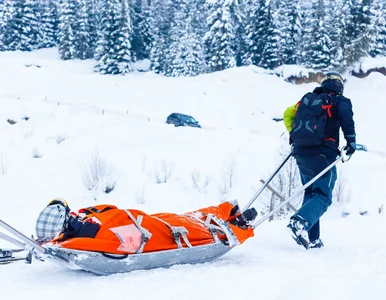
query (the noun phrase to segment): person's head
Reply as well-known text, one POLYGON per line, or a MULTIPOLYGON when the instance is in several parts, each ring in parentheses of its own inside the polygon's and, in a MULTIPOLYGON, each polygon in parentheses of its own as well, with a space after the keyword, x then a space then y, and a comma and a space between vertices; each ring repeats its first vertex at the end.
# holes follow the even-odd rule
POLYGON ((344 86, 344 80, 343 78, 338 72, 330 71, 323 76, 320 83, 322 88, 328 91, 335 92, 339 94, 343 94, 344 86))
POLYGON ((37 237, 40 242, 44 242, 52 240, 56 238, 67 229, 70 213, 70 209, 67 203, 64 199, 60 198, 56 198, 49 203, 40 213, 37 219, 35 228, 36 230, 37 237))

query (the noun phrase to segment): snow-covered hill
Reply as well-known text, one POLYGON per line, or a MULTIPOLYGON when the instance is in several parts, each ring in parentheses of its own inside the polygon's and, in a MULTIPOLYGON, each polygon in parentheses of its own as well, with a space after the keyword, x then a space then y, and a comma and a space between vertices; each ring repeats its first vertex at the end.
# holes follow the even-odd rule
MULTIPOLYGON (((284 123, 271 120, 281 116, 284 109, 297 101, 306 92, 315 88, 316 84, 293 85, 256 67, 246 67, 190 78, 167 78, 150 73, 134 73, 127 76, 103 76, 92 72, 93 62, 59 60, 55 48, 28 53, 12 52, 0 53, 0 218, 29 235, 34 234, 34 221, 39 211, 54 197, 65 197, 73 209, 98 203, 112 203, 122 207, 139 208, 151 213, 163 211, 182 212, 236 198, 243 206, 260 186, 259 179, 266 179, 280 162, 279 150, 286 145, 284 123), (166 117, 174 111, 193 115, 204 128, 178 128, 165 124, 166 117), (84 183, 89 165, 99 160, 104 163, 106 172, 100 185, 91 192, 84 183), (113 191, 107 194, 102 189, 115 183, 113 191)), ((377 211, 386 200, 383 183, 386 171, 386 148, 382 122, 385 110, 386 78, 378 73, 364 79, 349 77, 344 94, 353 101, 358 140, 370 149, 367 153, 359 152, 346 164, 340 166, 348 204, 336 205, 322 218, 322 233, 326 246, 323 250, 306 251, 298 247, 285 232, 286 220, 266 223, 257 228, 255 237, 219 260, 205 265, 184 266, 103 277, 63 269, 59 267, 41 263, 0 266, 0 293, 10 295, 16 299, 54 296, 58 299, 79 298, 77 294, 102 300, 110 296, 167 299, 203 299, 209 297, 221 299, 247 298, 270 299, 297 299, 302 296, 311 299, 362 299, 367 296, 372 299, 385 299, 386 263, 386 217, 377 211), (341 218, 342 211, 351 213, 347 218, 341 218), (369 211, 365 217, 358 214, 363 210, 369 211)), ((258 199, 257 208, 264 209, 269 198, 268 192, 258 199)), ((0 246, 9 247, 6 242, 0 241, 0 246)))

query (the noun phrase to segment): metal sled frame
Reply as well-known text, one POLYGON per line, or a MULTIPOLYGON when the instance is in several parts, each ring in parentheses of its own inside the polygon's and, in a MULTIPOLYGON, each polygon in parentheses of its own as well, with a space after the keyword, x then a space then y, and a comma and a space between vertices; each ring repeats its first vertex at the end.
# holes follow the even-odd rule
POLYGON ((209 214, 205 223, 215 239, 212 244, 197 246, 178 247, 177 249, 136 254, 114 254, 91 251, 85 251, 63 248, 57 245, 51 244, 40 245, 0 219, 0 226, 19 239, 19 241, 3 233, 0 237, 18 246, 23 248, 40 260, 52 261, 72 269, 80 269, 91 272, 98 275, 108 275, 118 273, 124 273, 136 270, 143 270, 163 267, 166 268, 178 264, 195 264, 209 262, 222 256, 228 252, 235 246, 240 244, 227 223, 217 218, 213 215, 209 214), (227 240, 220 240, 217 236, 217 230, 226 235, 227 240))

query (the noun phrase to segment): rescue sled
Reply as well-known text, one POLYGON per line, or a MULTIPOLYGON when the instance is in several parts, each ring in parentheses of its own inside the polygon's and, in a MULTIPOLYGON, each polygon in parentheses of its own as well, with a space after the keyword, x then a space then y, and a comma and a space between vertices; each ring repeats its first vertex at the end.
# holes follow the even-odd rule
POLYGON ((213 215, 208 215, 206 225, 212 234, 214 241, 212 244, 196 246, 192 246, 187 243, 178 243, 180 239, 184 240, 183 234, 177 233, 176 240, 179 245, 177 249, 137 254, 121 254, 105 253, 93 251, 86 251, 64 248, 54 244, 45 244, 41 245, 34 240, 29 238, 0 219, 0 227, 2 227, 22 241, 22 243, 4 234, 1 237, 18 246, 22 246, 29 252, 26 261, 31 263, 31 255, 40 260, 45 261, 51 261, 65 266, 71 269, 81 269, 99 275, 108 275, 118 273, 124 273, 136 270, 143 270, 157 268, 166 268, 174 265, 183 264, 193 264, 209 262, 222 256, 239 244, 238 240, 226 222, 217 218, 213 215), (218 237, 218 231, 225 235, 226 239, 220 240, 218 237))

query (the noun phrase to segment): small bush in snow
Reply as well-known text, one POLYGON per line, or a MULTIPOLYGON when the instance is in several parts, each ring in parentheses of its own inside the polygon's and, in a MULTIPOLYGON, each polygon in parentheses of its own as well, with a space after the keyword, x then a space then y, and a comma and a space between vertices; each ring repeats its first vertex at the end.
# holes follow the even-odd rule
POLYGON ((145 172, 146 171, 147 161, 147 156, 145 155, 142 156, 141 164, 141 168, 142 172, 145 172))
POLYGON ((345 192, 346 180, 347 179, 343 176, 342 169, 339 172, 338 177, 336 181, 335 186, 333 192, 333 200, 338 204, 343 204, 349 202, 349 198, 347 196, 345 192))
POLYGON ((0 154, 0 173, 1 175, 5 175, 7 170, 6 161, 5 157, 3 153, 3 151, 1 151, 0 154))
POLYGON ((236 177, 236 159, 234 155, 232 155, 228 161, 224 164, 222 172, 222 181, 221 179, 219 190, 221 197, 222 200, 225 200, 226 196, 229 192, 230 189, 234 186, 236 177))
POLYGON ((59 144, 65 140, 66 140, 67 136, 63 135, 57 135, 55 138, 56 143, 59 144))
POLYGON ((146 186, 144 183, 138 192, 137 190, 136 197, 136 199, 138 204, 145 204, 146 200, 146 186))
POLYGON ((41 152, 38 148, 34 148, 32 152, 32 157, 35 158, 40 158, 42 157, 42 153, 41 152))
POLYGON ((106 193, 109 193, 115 189, 116 183, 115 177, 113 174, 112 169, 107 163, 100 155, 96 150, 86 165, 84 166, 82 171, 83 175, 83 182, 87 189, 91 191, 102 191, 106 193))
POLYGON ((174 167, 173 163, 165 161, 162 161, 161 164, 156 166, 156 170, 154 175, 156 180, 157 185, 158 184, 162 183, 166 183, 172 174, 174 170, 174 167))
POLYGON ((191 173, 191 177, 193 189, 197 190, 197 191, 206 193, 207 191, 207 187, 209 184, 209 177, 201 178, 201 175, 199 171, 196 170, 191 173))
MULTIPOLYGON (((273 187, 283 196, 287 199, 291 197, 295 191, 295 190, 299 188, 301 184, 300 177, 297 165, 295 160, 292 156, 286 163, 275 177, 272 182, 273 187)), ((289 154, 291 152, 291 148, 287 141, 287 137, 284 137, 281 145, 278 151, 278 160, 281 164, 289 154)), ((274 218, 280 219, 286 216, 290 213, 292 213, 288 207, 285 207, 279 211, 274 218)), ((282 200, 277 197, 271 198, 270 200, 274 202, 270 204, 270 209, 273 209, 281 204, 282 200)), ((296 200, 291 203, 296 208, 300 207, 302 202, 302 197, 299 196, 296 200)))

